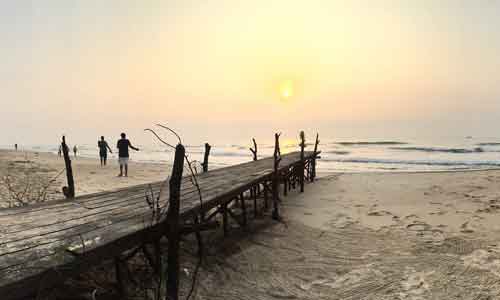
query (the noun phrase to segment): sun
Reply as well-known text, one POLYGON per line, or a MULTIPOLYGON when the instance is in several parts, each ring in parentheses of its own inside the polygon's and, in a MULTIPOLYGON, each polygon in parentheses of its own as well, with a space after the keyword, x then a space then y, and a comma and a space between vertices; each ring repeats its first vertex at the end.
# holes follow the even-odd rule
POLYGON ((293 97, 294 95, 294 85, 292 80, 285 80, 281 82, 279 86, 279 94, 282 101, 287 100, 293 97))

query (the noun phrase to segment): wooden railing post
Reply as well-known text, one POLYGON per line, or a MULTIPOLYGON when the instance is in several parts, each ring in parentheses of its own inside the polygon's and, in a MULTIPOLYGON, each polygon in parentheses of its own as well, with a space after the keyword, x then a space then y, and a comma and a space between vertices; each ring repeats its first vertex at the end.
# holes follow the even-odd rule
POLYGON ((311 175, 310 175, 312 183, 315 179, 316 175, 316 158, 318 154, 318 146, 320 142, 319 139, 319 134, 317 133, 314 150, 313 153, 313 157, 311 163, 311 175))
POLYGON ((250 148, 248 149, 252 152, 253 156, 253 160, 255 161, 258 160, 257 149, 258 151, 257 146, 257 144, 255 138, 252 138, 253 143, 254 147, 255 148, 250 148))
POLYGON ((279 181, 280 177, 279 170, 279 164, 281 160, 281 155, 280 151, 279 140, 280 134, 276 133, 275 136, 275 146, 274 153, 273 158, 274 156, 274 169, 272 181, 272 193, 273 207, 272 218, 276 220, 280 220, 279 209, 279 181))
POLYGON ((184 162, 185 152, 185 148, 180 143, 176 147, 174 163, 171 177, 169 183, 169 206, 167 214, 168 251, 167 280, 167 296, 169 300, 178 300, 180 263, 179 262, 179 240, 180 232, 179 221, 180 199, 180 192, 184 162))
POLYGON ((205 146, 204 159, 202 164, 203 172, 208 172, 208 160, 211 148, 211 146, 207 143, 205 143, 205 146))
POLYGON ((300 141, 301 139, 300 146, 301 151, 300 154, 300 167, 299 172, 300 172, 299 176, 300 184, 300 192, 304 192, 304 181, 305 173, 304 175, 305 169, 305 161, 304 157, 305 145, 305 136, 304 131, 301 131, 300 134, 300 141))
POLYGON ((67 199, 76 197, 75 196, 75 191, 73 174, 72 170, 71 161, 69 154, 69 148, 66 143, 65 136, 62 136, 62 141, 61 146, 64 157, 66 173, 67 177, 67 183, 68 185, 62 188, 63 193, 67 199))

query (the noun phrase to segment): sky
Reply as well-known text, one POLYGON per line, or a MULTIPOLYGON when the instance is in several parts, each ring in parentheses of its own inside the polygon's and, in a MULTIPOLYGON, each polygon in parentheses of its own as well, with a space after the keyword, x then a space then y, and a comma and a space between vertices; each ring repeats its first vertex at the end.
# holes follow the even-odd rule
POLYGON ((389 138, 427 136, 500 136, 500 1, 492 0, 406 0, 343 1, 339 0, 276 0, 136 1, 58 0, 36 1, 0 1, 0 109, 1 144, 57 143, 63 133, 75 143, 92 143, 100 134, 116 138, 122 130, 143 144, 153 139, 142 130, 159 122, 173 127, 189 142, 248 140, 253 136, 272 138, 274 131, 281 131, 292 136, 302 129, 311 135, 317 131, 325 137, 389 138))

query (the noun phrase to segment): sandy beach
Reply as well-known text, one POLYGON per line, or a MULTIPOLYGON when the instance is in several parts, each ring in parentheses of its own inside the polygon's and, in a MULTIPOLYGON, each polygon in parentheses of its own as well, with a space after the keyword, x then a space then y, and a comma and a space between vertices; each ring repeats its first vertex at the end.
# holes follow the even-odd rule
MULTIPOLYGON (((333 174, 307 185, 304 194, 294 192, 282 201, 283 223, 274 222, 268 215, 258 216, 245 231, 234 224, 230 238, 222 238, 220 230, 204 232, 205 237, 210 236, 204 261, 201 266, 194 299, 495 299, 500 293, 500 187, 497 183, 500 179, 500 171, 470 171, 462 172, 333 174)), ((118 178, 116 162, 112 159, 107 167, 101 168, 95 160, 79 158, 73 160, 78 195, 164 179, 168 166, 132 163, 130 178, 118 178)), ((1 151, 2 175, 13 174, 23 177, 28 159, 37 176, 53 177, 63 166, 63 160, 54 155, 45 153, 26 153, 1 151)), ((182 277, 183 294, 187 293, 196 260, 193 254, 194 242, 188 238, 183 244, 182 277)), ((63 175, 55 183, 48 198, 61 197, 60 188, 65 180, 63 175)), ((87 275, 77 283, 90 289, 87 275)), ((105 278, 113 278, 112 272, 101 270, 100 274, 105 278)), ((104 286, 107 279, 103 279, 100 288, 104 286)), ((96 269, 88 273, 96 274, 96 269)))
MULTIPOLYGON (((48 185, 47 200, 63 199, 62 188, 66 183, 63 158, 51 153, 0 150, 0 179, 4 179, 0 183, 0 207, 8 207, 10 202, 16 206, 16 201, 10 197, 8 189, 5 183, 5 177, 8 176, 12 178, 12 182, 17 192, 22 192, 28 185, 32 191, 32 198, 26 201, 31 202, 36 202, 40 190, 48 185), (54 179, 56 180, 49 184, 54 179)), ((80 157, 75 158, 71 155, 76 191, 76 196, 121 188, 134 185, 157 181, 166 179, 170 171, 169 166, 164 164, 142 163, 134 162, 132 157, 129 167, 129 177, 118 177, 119 171, 118 161, 115 157, 108 158, 107 166, 101 168, 99 160, 80 157)))
POLYGON ((208 264, 202 275, 199 299, 478 299, 497 299, 500 294, 500 222, 498 218, 500 191, 497 182, 500 178, 500 170, 472 172, 345 174, 333 175, 308 185, 305 193, 291 195, 283 200, 284 224, 264 220, 267 225, 255 228, 250 237, 224 243, 226 257, 214 256, 212 265, 208 264))

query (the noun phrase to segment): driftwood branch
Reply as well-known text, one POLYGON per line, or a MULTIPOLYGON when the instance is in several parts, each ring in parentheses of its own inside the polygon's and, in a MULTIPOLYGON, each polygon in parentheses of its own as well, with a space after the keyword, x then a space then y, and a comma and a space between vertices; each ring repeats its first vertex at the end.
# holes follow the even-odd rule
POLYGON ((204 159, 202 164, 203 172, 208 172, 208 160, 211 148, 210 144, 209 143, 205 143, 205 146, 204 159))
POLYGON ((258 158, 257 150, 258 152, 257 144, 255 138, 252 138, 254 148, 250 148, 248 149, 252 152, 253 156, 253 160, 256 161, 258 158))
POLYGON ((74 198, 75 196, 75 190, 73 174, 72 170, 71 161, 69 154, 69 148, 66 143, 65 136, 63 136, 62 139, 61 147, 63 152, 66 169, 67 181, 68 186, 63 187, 62 191, 66 198, 74 198))

